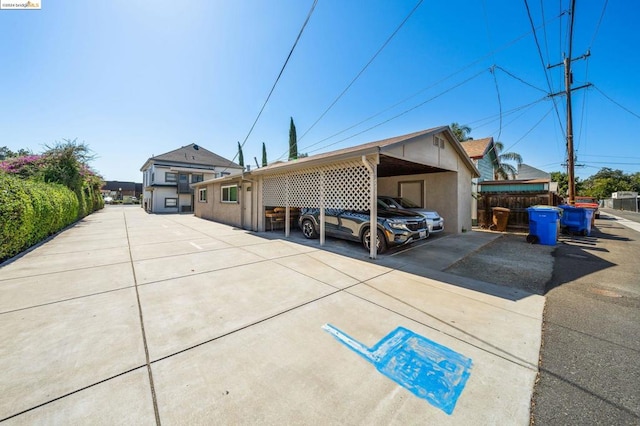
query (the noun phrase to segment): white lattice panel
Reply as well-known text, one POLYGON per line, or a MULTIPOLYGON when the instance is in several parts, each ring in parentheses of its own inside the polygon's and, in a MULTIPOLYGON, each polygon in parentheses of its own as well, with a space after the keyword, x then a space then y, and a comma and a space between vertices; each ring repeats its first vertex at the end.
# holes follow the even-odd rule
POLYGON ((325 208, 364 210, 369 210, 370 186, 370 177, 368 169, 360 162, 351 162, 338 165, 302 170, 280 175, 265 177, 263 189, 263 202, 265 206, 286 206, 288 200, 288 205, 294 207, 319 207, 321 194, 323 194, 325 208))

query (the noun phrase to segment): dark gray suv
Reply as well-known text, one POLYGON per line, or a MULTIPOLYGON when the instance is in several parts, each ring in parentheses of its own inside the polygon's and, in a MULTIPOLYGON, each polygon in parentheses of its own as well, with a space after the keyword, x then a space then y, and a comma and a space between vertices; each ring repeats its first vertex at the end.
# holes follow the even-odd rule
MULTIPOLYGON (((390 246, 404 245, 414 241, 427 238, 429 234, 427 223, 424 216, 410 211, 399 209, 391 209, 383 202, 378 199, 377 226, 377 252, 382 253, 390 246)), ((325 233, 330 236, 348 240, 361 242, 368 251, 370 248, 371 235, 370 228, 370 216, 368 211, 362 211, 331 209, 325 209, 325 233)), ((299 225, 305 238, 318 238, 320 229, 319 208, 302 209, 299 219, 299 225)))

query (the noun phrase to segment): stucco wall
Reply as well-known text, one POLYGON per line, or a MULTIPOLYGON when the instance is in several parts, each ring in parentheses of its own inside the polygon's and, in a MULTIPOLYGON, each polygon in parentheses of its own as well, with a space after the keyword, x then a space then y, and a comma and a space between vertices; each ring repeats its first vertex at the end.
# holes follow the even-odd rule
POLYGON ((461 163, 458 175, 457 184, 458 186, 457 191, 459 208, 458 209, 458 227, 457 231, 460 232, 464 229, 470 232, 472 225, 472 209, 474 205, 473 201, 475 200, 472 195, 472 187, 471 183, 473 178, 471 171, 461 163))
POLYGON ((428 165, 452 171, 456 171, 458 167, 458 154, 455 149, 447 139, 443 133, 433 136, 424 136, 391 149, 385 149, 385 152, 395 156, 428 165), (436 145, 435 136, 439 137, 436 145), (441 147, 440 141, 445 141, 441 147))
POLYGON ((471 210, 470 206, 470 173, 462 176, 455 172, 442 172, 436 173, 413 175, 378 178, 378 195, 399 196, 399 182, 424 181, 423 195, 425 208, 435 210, 445 219, 445 230, 452 232, 460 232, 462 224, 460 220, 461 217, 460 210, 468 212, 469 217, 466 229, 470 229, 471 220, 470 215, 471 210), (468 179, 463 182, 468 188, 469 198, 461 200, 459 196, 459 187, 463 185, 458 179, 468 179), (464 201, 469 206, 461 206, 464 201))
MULTIPOLYGON (((198 189, 203 187, 196 188, 196 197, 194 214, 199 217, 234 226, 241 227, 242 223, 241 212, 242 212, 240 203, 225 203, 221 202, 221 183, 211 183, 204 186, 207 190, 207 202, 198 202, 198 189)), ((225 186, 231 184, 225 182, 225 186)))

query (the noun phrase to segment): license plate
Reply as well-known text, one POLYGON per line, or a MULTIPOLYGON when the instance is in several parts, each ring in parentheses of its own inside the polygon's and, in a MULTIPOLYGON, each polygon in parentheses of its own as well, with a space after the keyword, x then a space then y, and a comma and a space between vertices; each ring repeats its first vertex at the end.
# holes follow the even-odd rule
POLYGON ((426 238, 426 230, 422 230, 424 231, 419 231, 419 238, 426 238))

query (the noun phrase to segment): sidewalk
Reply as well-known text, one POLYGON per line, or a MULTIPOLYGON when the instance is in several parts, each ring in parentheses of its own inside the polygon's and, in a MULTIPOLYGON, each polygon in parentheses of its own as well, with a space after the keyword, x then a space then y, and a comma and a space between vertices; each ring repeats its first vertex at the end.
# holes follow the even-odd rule
MULTIPOLYGON (((439 272, 443 281, 348 257, 284 239, 274 239, 186 215, 148 215, 134 206, 108 206, 22 257, 0 268, 0 371, 0 420, 10 424, 59 423, 72 424, 227 424, 529 424, 530 400, 537 371, 544 297, 439 272), (399 327, 406 329, 414 342, 392 366, 376 356, 394 348, 374 346, 399 327), (369 359, 328 332, 328 323, 373 350, 369 359), (432 344, 431 350, 447 356, 438 363, 426 365, 419 345, 432 344), (466 385, 457 372, 458 360, 470 360, 466 385), (433 395, 416 396, 426 383, 433 395)), ((449 240, 461 251, 475 234, 470 233, 449 240)))

